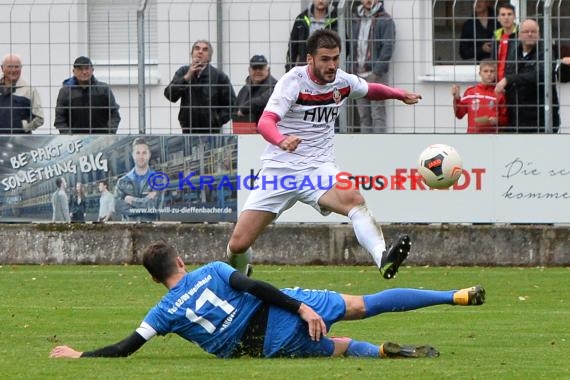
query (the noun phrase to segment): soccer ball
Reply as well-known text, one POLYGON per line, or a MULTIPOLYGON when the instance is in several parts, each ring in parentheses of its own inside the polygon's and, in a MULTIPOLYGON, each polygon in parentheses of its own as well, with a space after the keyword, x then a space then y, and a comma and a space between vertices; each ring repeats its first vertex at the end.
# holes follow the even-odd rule
POLYGON ((458 181, 462 173, 462 159, 456 150, 451 146, 443 144, 434 144, 426 148, 420 155, 418 162, 418 170, 425 183, 430 187, 440 189, 448 188, 458 181))

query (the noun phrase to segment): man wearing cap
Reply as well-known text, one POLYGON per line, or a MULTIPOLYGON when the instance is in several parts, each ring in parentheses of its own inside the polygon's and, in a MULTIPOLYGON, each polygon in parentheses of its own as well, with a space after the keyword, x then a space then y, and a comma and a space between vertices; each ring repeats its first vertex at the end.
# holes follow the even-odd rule
POLYGON ((54 125, 61 134, 115 134, 120 121, 119 108, 112 91, 106 83, 98 81, 93 74, 94 70, 92 62, 88 57, 80 56, 73 63, 73 76, 63 81, 63 86, 59 92, 56 105, 56 112, 54 125))
POLYGON ((21 78, 22 67, 21 58, 15 54, 8 54, 3 58, 1 66, 3 76, 0 79, 0 134, 27 134, 36 129, 44 123, 44 116, 38 91, 21 78))
POLYGON ((213 48, 209 41, 199 40, 193 44, 191 54, 191 64, 180 67, 175 73, 169 85, 165 88, 164 95, 169 101, 175 103, 180 99, 180 108, 178 119, 183 133, 202 133, 207 134, 220 133, 222 126, 231 120, 231 108, 235 102, 235 93, 229 78, 225 73, 210 64, 213 48))
POLYGON ((270 70, 267 59, 262 55, 255 55, 251 57, 248 71, 249 75, 246 79, 246 83, 239 92, 236 101, 237 115, 236 120, 240 121, 257 123, 273 91, 273 89, 277 81, 274 77, 270 75, 270 70))

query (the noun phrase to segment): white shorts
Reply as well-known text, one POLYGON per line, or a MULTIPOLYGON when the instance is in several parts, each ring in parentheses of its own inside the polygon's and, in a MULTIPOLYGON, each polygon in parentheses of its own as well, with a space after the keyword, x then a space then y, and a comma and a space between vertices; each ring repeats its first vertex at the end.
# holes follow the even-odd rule
POLYGON ((327 163, 317 168, 311 168, 299 170, 295 170, 291 168, 268 168, 264 167, 259 173, 253 189, 245 203, 243 210, 253 210, 268 211, 279 215, 284 211, 290 208, 298 201, 302 202, 311 206, 323 215, 329 215, 330 211, 322 210, 318 204, 319 199, 336 184, 337 180, 336 175, 341 172, 334 163, 327 163))

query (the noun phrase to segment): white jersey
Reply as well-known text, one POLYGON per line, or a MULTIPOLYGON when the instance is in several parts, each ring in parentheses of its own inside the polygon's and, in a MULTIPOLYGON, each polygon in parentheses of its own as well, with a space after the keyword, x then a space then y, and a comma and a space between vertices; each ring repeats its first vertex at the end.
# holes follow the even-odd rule
POLYGON ((271 167, 307 168, 312 167, 318 167, 327 162, 334 162, 334 126, 341 107, 347 98, 360 98, 366 95, 368 91, 368 85, 366 81, 356 76, 337 69, 335 82, 322 85, 316 83, 309 77, 308 66, 296 66, 282 77, 276 85, 264 111, 276 113, 281 119, 277 125, 281 134, 298 136, 303 140, 294 152, 287 152, 272 144, 268 145, 261 157, 264 166, 271 167))

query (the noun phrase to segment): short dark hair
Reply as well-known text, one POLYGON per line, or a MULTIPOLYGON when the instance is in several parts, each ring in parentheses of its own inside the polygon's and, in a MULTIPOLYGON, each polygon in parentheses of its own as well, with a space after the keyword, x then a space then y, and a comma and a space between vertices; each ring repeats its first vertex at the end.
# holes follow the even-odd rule
POLYGON ((63 181, 63 178, 62 177, 58 177, 57 179, 56 177, 55 183, 57 188, 60 189, 63 181))
POLYGON ((176 259, 178 255, 174 247, 163 241, 156 241, 147 246, 143 254, 143 266, 155 280, 162 283, 177 270, 176 259))
POLYGON ((106 180, 102 180, 98 181, 98 184, 103 184, 108 190, 109 188, 108 181, 106 180))
POLYGON ((513 14, 516 15, 516 11, 515 6, 509 3, 501 3, 503 4, 499 4, 497 8, 499 11, 502 8, 508 9, 513 11, 513 14))
POLYGON ((318 49, 322 48, 331 49, 337 48, 341 49, 341 41, 339 35, 335 32, 329 29, 319 29, 311 34, 311 35, 307 40, 307 53, 313 56, 316 55, 318 49))
POLYGON ((136 137, 132 143, 132 148, 134 149, 135 146, 140 145, 146 145, 150 150, 150 146, 144 138, 138 137, 137 139, 136 137))

